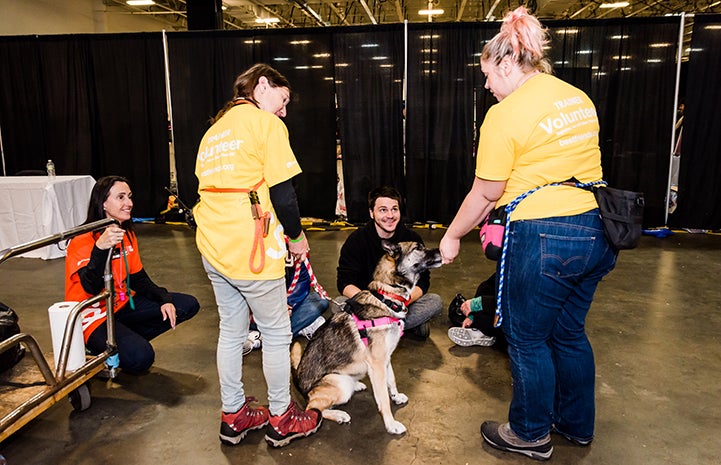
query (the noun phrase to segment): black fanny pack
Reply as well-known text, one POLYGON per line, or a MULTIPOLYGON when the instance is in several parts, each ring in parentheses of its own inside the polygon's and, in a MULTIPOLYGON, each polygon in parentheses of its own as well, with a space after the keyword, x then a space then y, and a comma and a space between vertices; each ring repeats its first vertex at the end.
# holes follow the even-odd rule
POLYGON ((592 191, 597 201, 604 228, 606 238, 614 250, 632 249, 637 246, 642 232, 642 224, 645 201, 643 193, 607 187, 576 185, 578 187, 592 191))

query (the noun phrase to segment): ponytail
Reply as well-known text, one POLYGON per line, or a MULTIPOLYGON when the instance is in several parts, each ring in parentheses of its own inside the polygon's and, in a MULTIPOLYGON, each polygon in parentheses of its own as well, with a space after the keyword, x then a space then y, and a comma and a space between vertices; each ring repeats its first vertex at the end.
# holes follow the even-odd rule
POLYGON ((211 125, 217 121, 228 111, 233 107, 238 99, 244 99, 253 102, 253 92, 261 77, 266 77, 271 87, 285 87, 290 91, 290 85, 286 77, 270 66, 259 62, 238 76, 235 81, 233 87, 234 95, 232 100, 228 101, 214 117, 210 121, 211 125))
POLYGON ((550 41, 548 35, 547 29, 543 27, 537 18, 529 13, 524 6, 520 6, 505 16, 499 33, 495 36, 484 46, 481 56, 481 60, 494 62, 497 66, 504 57, 509 56, 523 69, 529 71, 534 69, 552 75, 552 67, 545 53, 544 48, 550 41))

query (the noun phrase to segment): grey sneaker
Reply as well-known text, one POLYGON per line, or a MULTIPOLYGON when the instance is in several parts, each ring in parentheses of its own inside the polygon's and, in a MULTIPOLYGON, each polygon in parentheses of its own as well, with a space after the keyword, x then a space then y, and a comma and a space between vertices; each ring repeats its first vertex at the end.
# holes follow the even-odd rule
POLYGON ((249 354, 253 350, 260 348, 262 344, 262 339, 260 331, 251 330, 248 334, 247 340, 243 344, 243 356, 249 354))
POLYGON ((533 459, 542 461, 550 459, 553 451, 550 434, 536 441, 532 442, 525 441, 517 436, 510 427, 509 423, 499 424, 498 422, 486 421, 481 426, 481 432, 484 439, 488 444, 497 449, 509 452, 513 452, 528 456, 533 459))
POLYGON ((325 318, 323 316, 319 316, 317 319, 304 328, 300 330, 298 334, 303 336, 310 340, 318 329, 326 322, 325 318))
POLYGON ((491 346, 495 343, 496 339, 495 337, 485 335, 480 330, 472 328, 452 327, 448 329, 448 337, 456 344, 463 347, 476 346, 491 346))

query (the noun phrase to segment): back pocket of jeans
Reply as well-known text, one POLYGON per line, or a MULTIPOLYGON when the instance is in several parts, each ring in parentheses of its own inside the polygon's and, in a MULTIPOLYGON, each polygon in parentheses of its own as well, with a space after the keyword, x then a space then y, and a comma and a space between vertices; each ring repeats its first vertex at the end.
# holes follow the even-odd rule
POLYGON ((561 236, 545 234, 541 234, 541 261, 542 273, 546 276, 559 279, 570 278, 583 275, 586 270, 594 243, 594 238, 590 237, 581 237, 561 236))

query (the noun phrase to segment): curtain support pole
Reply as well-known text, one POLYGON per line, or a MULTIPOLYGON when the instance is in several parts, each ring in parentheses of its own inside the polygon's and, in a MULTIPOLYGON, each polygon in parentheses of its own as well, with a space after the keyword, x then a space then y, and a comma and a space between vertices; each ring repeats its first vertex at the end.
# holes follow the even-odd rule
POLYGON ((666 204, 664 210, 664 226, 668 226, 669 206, 671 191, 671 178, 673 167, 673 161, 674 151, 676 144, 676 133, 675 129, 676 123, 676 115, 678 106, 682 56, 683 52, 683 39, 685 24, 685 13, 681 13, 680 18, 677 54, 676 78, 675 82, 674 105, 672 114, 671 135, 671 142, 668 159, 669 163, 667 181, 666 198, 666 204))
POLYGON ((179 198, 179 190, 177 180, 177 173, 175 156, 174 137, 174 130, 172 104, 170 82, 169 60, 168 51, 168 45, 166 32, 164 29, 162 32, 164 59, 164 66, 167 112, 168 122, 170 131, 169 150, 169 165, 170 177, 169 181, 170 185, 170 190, 176 194, 179 198))

